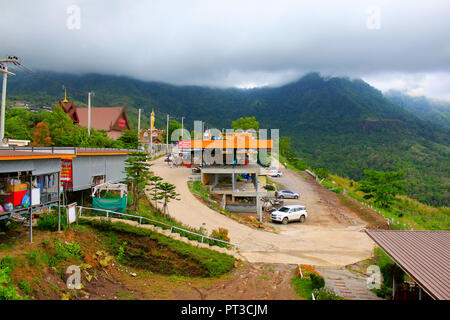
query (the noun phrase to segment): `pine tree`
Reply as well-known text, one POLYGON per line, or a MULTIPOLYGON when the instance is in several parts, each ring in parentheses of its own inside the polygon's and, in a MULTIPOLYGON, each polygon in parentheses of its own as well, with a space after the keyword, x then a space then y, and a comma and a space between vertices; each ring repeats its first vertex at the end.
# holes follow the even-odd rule
POLYGON ((148 161, 148 154, 143 152, 131 152, 129 158, 125 160, 126 166, 125 164, 126 182, 130 187, 132 191, 134 209, 137 213, 139 209, 139 201, 143 192, 148 184, 150 177, 150 171, 149 169, 151 165, 148 161))

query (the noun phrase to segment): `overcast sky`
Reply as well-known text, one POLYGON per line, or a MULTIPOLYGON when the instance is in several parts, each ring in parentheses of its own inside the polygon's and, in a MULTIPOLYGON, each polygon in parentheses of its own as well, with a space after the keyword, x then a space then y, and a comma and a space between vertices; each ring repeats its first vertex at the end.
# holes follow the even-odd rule
POLYGON ((162 81, 175 84, 193 84, 226 87, 250 87, 268 85, 279 85, 296 79, 307 72, 318 71, 324 75, 357 77, 365 80, 381 90, 400 89, 412 94, 450 100, 450 0, 418 1, 364 1, 322 1, 206 0, 202 1, 182 0, 145 1, 141 0, 50 0, 0 0, 2 14, 0 22, 0 56, 18 55, 26 66, 36 69, 82 73, 91 72, 129 76, 137 79, 162 81))

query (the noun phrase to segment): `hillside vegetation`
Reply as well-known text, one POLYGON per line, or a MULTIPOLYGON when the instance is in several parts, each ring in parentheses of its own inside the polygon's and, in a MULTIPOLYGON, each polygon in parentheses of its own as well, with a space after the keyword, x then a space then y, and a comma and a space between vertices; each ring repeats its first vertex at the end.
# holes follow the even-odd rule
POLYGON ((292 138, 292 150, 314 168, 322 167, 329 168, 333 173, 356 180, 363 178, 363 170, 368 169, 389 171, 404 170, 409 184, 407 195, 422 202, 433 205, 446 205, 450 203, 449 190, 450 154, 448 129, 420 119, 404 108, 385 98, 382 93, 361 80, 352 80, 344 78, 325 78, 316 73, 309 74, 295 82, 277 88, 235 89, 223 89, 193 86, 176 86, 154 82, 147 82, 121 77, 91 74, 77 75, 50 73, 28 74, 19 74, 8 82, 9 99, 32 95, 58 100, 62 95, 61 86, 54 83, 64 84, 68 89, 72 99, 85 102, 87 90, 96 90, 95 106, 116 106, 126 103, 128 107, 145 109, 146 118, 153 107, 157 114, 156 126, 164 127, 164 112, 178 117, 185 116, 185 127, 192 130, 193 120, 205 120, 207 125, 221 129, 230 127, 231 122, 242 117, 256 117, 262 128, 280 128, 280 135, 292 138))

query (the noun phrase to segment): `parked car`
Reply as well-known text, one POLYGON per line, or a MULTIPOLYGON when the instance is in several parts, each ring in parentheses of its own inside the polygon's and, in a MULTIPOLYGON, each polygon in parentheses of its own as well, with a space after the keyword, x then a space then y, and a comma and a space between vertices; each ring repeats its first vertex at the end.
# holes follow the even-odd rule
POLYGON ((268 176, 273 177, 281 177, 283 175, 282 171, 273 169, 274 170, 269 170, 267 174, 268 176))
POLYGON ((287 224, 292 221, 295 221, 304 222, 307 216, 307 214, 306 207, 302 205, 287 205, 289 206, 284 206, 279 209, 274 211, 271 213, 271 217, 272 221, 279 222, 284 223, 282 224, 287 224))
POLYGON ((285 199, 283 198, 298 199, 299 197, 299 193, 296 193, 289 190, 279 190, 275 192, 275 197, 278 198, 285 199))

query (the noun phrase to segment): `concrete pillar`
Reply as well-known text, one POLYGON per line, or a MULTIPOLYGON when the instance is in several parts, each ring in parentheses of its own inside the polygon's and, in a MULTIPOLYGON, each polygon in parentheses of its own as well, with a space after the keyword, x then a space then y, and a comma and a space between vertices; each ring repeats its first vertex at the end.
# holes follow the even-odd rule
POLYGON ((256 192, 256 209, 259 221, 262 222, 262 211, 260 197, 258 188, 259 184, 257 179, 254 181, 256 182, 255 186, 256 192))
POLYGON ((222 201, 221 206, 224 211, 226 207, 226 194, 223 194, 222 199, 222 201))

